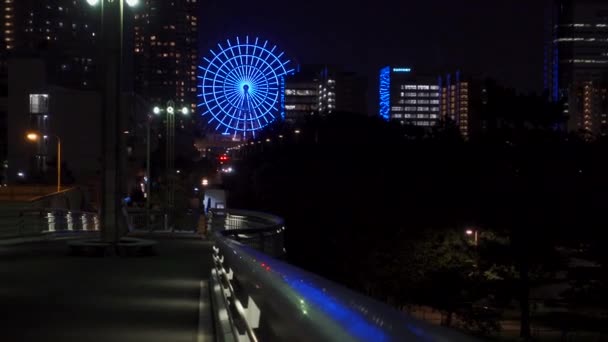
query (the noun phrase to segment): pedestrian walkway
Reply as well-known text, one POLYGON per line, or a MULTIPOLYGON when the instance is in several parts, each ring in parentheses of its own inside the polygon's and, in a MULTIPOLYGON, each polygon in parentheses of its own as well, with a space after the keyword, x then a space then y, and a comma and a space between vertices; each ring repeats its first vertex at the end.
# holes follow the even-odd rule
POLYGON ((65 241, 54 241, 14 246, 0 246, 0 323, 3 341, 84 341, 88 342, 105 341, 158 341, 187 342, 211 340, 212 335, 208 291, 201 291, 201 285, 205 286, 212 266, 211 243, 195 239, 151 237, 159 242, 154 256, 122 258, 116 257, 80 257, 68 256, 68 249, 65 241))

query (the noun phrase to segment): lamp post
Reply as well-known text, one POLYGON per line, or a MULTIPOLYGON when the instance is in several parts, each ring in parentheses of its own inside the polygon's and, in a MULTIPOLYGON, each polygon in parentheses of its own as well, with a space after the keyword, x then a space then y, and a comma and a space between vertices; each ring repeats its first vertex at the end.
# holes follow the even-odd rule
MULTIPOLYGON (((159 116, 164 113, 166 113, 166 177, 167 184, 166 193, 166 208, 172 208, 174 204, 174 182, 173 180, 175 176, 173 169, 174 169, 174 155, 175 133, 175 114, 179 113, 185 116, 189 115, 189 110, 185 105, 181 109, 177 109, 173 101, 168 101, 165 107, 155 106, 152 111, 155 115, 159 116)), ((149 173, 150 157, 150 124, 151 120, 149 119, 147 123, 147 133, 148 137, 147 144, 147 153, 148 177, 150 177, 149 173)), ((149 216, 149 203, 150 191, 148 186, 147 216, 149 216)), ((165 225, 168 225, 167 218, 165 218, 165 225)))
MULTIPOLYGON (((57 192, 61 191, 61 139, 56 135, 52 135, 56 138, 57 142, 57 192)), ((30 132, 26 134, 26 138, 30 141, 33 142, 37 142, 40 140, 41 136, 38 132, 30 132)), ((46 139, 46 136, 42 137, 46 139)))
POLYGON ((474 246, 477 247, 478 245, 478 235, 479 233, 477 229, 467 229, 465 232, 467 236, 473 236, 474 246))
POLYGON ((102 193, 100 214, 101 222, 101 237, 104 242, 115 243, 119 240, 121 227, 125 228, 126 220, 120 220, 122 201, 122 196, 125 192, 124 171, 126 162, 124 152, 126 145, 124 134, 124 117, 121 113, 123 41, 123 31, 125 4, 129 7, 135 7, 140 0, 85 0, 92 8, 99 8, 101 17, 101 43, 99 53, 99 59, 102 69, 99 79, 103 93, 102 110, 102 193))

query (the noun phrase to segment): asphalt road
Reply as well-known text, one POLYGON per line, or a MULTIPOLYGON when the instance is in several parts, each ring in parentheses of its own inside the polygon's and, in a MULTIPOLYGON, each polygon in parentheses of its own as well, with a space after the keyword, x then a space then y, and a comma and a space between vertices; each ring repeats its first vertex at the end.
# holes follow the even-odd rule
MULTIPOLYGON (((201 293, 201 280, 207 281, 212 266, 211 243, 199 240, 162 238, 156 248, 157 255, 142 257, 69 257, 66 242, 59 241, 16 246, 0 246, 0 341, 76 341, 83 342, 106 341, 160 341, 167 342, 196 341, 199 328, 199 300, 201 293)), ((204 297, 201 308, 205 315, 210 315, 209 299, 204 297)), ((211 329, 208 318, 203 323, 203 330, 209 336, 211 329)))

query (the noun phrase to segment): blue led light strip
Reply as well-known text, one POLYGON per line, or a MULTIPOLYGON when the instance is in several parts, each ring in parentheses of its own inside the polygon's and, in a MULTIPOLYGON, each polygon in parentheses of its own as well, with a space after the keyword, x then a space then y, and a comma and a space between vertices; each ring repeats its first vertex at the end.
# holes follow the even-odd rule
POLYGON ((381 69, 380 72, 379 102, 380 116, 384 119, 388 121, 390 118, 390 90, 391 72, 391 68, 387 66, 387 67, 381 69))

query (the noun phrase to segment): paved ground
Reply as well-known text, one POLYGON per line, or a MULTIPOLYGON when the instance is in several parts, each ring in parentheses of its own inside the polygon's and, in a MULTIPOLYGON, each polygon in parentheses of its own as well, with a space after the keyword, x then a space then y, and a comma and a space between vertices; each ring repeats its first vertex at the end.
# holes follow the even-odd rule
MULTIPOLYGON (((201 292, 200 283, 208 279, 212 263, 210 242, 192 239, 155 238, 159 243, 156 256, 123 258, 113 257, 100 258, 68 256, 66 242, 61 241, 15 246, 0 246, 0 341, 77 341, 82 342, 111 341, 173 341, 196 341, 199 327, 199 299, 201 292)), ((210 334, 208 298, 204 297, 201 307, 207 319, 203 321, 203 331, 210 334)))

